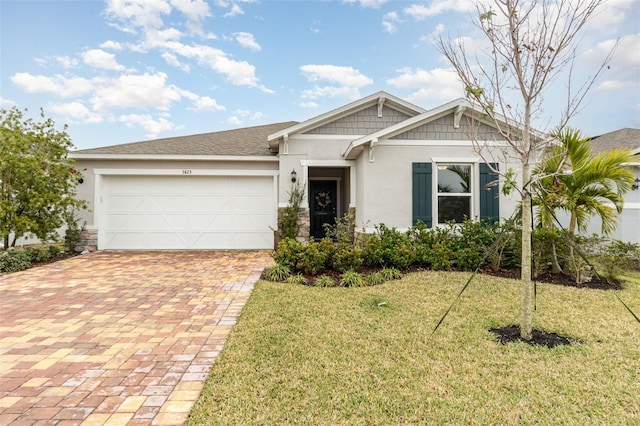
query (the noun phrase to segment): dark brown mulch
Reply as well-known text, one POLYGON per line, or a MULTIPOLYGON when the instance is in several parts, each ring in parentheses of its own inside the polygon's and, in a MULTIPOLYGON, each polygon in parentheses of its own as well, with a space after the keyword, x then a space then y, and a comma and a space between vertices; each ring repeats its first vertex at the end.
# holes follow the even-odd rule
POLYGON ((505 327, 488 329, 489 331, 497 335, 499 343, 504 344, 511 342, 521 341, 531 345, 544 346, 551 348, 562 345, 569 345, 573 342, 569 338, 553 333, 549 333, 539 330, 534 329, 532 333, 532 340, 526 340, 520 337, 520 327, 516 325, 505 326, 505 327))
MULTIPOLYGON (((578 284, 573 276, 564 274, 555 274, 547 271, 537 276, 538 277, 534 280, 540 283, 547 283, 572 287, 593 289, 606 290, 619 290, 623 289, 621 281, 617 280, 610 281, 602 277, 592 277, 590 281, 578 284)), ((502 269, 496 272, 489 268, 483 268, 479 273, 506 278, 519 279, 521 274, 520 268, 510 268, 502 269)))

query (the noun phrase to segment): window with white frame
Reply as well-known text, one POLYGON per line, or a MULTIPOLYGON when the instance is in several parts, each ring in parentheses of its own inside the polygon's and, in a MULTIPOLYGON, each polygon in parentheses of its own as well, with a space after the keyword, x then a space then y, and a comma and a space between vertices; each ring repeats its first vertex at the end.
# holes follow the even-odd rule
POLYGON ((461 223, 466 219, 472 218, 473 208, 473 166, 470 164, 437 164, 437 193, 436 197, 437 203, 437 223, 442 224, 449 222, 461 223))

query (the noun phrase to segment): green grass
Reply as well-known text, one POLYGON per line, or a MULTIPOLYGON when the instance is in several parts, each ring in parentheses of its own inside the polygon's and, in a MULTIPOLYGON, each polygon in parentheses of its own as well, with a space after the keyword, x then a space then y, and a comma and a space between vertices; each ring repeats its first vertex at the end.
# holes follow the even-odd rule
MULTIPOLYGON (((640 326, 611 292, 539 284, 534 327, 577 339, 579 343, 551 349, 519 343, 499 345, 488 328, 519 323, 519 282, 480 275, 468 288, 437 332, 431 337, 432 330, 470 274, 423 272, 409 274, 400 280, 373 287, 353 288, 320 288, 259 281, 220 357, 216 360, 202 393, 186 424, 262 424, 365 425, 412 424, 590 424, 623 425, 640 424, 640 326)), ((640 274, 634 274, 619 295, 636 313, 640 312, 640 274)))

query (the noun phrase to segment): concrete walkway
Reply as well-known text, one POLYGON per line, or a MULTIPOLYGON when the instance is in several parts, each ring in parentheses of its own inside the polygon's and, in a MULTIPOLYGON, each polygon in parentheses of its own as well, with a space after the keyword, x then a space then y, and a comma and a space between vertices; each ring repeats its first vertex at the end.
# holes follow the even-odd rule
POLYGON ((196 252, 97 252, 16 273, 0 276, 0 425, 167 425, 182 424, 201 391, 211 365, 222 349, 227 337, 263 268, 271 264, 272 260, 266 251, 200 251, 196 252))

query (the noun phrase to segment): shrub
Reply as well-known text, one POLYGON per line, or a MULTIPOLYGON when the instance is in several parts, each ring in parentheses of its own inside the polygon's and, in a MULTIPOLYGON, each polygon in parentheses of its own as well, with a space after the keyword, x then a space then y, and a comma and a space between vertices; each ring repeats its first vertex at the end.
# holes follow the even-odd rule
POLYGON ((386 280, 395 280, 400 279, 402 278, 402 274, 398 269, 392 268, 385 268, 380 271, 380 272, 385 279, 386 280))
POLYGON ((446 242, 435 244, 431 249, 426 259, 428 265, 434 270, 451 270, 451 260, 454 256, 454 252, 446 242))
POLYGON ((380 271, 377 271, 370 274, 366 277, 366 281, 368 285, 377 285, 382 284, 388 280, 385 277, 380 271))
POLYGON ((4 253, 0 255, 0 272, 16 272, 20 271, 25 270, 31 267, 31 262, 28 253, 25 251, 20 251, 12 250, 4 253))
POLYGON ((58 246, 54 245, 50 245, 47 249, 49 257, 49 259, 56 259, 62 256, 64 252, 63 253, 63 249, 58 246))
POLYGON ((24 249, 24 251, 27 255, 31 263, 40 263, 48 261, 50 259, 50 255, 47 247, 39 246, 29 246, 24 249))
POLYGON ((334 287, 336 284, 335 280, 330 276, 328 275, 322 275, 317 277, 316 277, 314 281, 313 282, 314 285, 318 287, 334 287))
POLYGON ((289 201, 288 206, 283 209, 279 219, 279 229, 275 232, 278 239, 295 239, 299 232, 300 227, 299 222, 300 205, 304 196, 304 189, 299 182, 296 182, 289 193, 289 201))
POLYGON ((626 270, 640 270, 640 245, 626 242, 614 239, 602 247, 601 253, 596 258, 597 262, 600 267, 601 275, 611 282, 619 279, 620 274, 626 270))
POLYGON ((284 265, 288 267, 290 271, 296 270, 296 267, 298 260, 299 253, 303 250, 303 243, 297 241, 293 238, 286 238, 279 241, 275 252, 272 256, 277 264, 284 265))
POLYGON ((277 264, 273 266, 268 268, 267 268, 264 274, 265 279, 274 282, 281 282, 286 280, 290 275, 290 270, 288 266, 281 264, 277 264))
POLYGON ((474 271, 477 267, 481 266, 486 263, 484 258, 485 252, 485 247, 463 247, 465 248, 460 248, 454 253, 454 257, 458 270, 465 271, 474 271))
POLYGON ((290 275, 286 280, 287 283, 291 284, 302 285, 306 285, 307 282, 306 277, 300 274, 295 274, 297 275, 290 275))
POLYGON ((502 266, 514 266, 519 265, 519 257, 516 255, 520 253, 513 250, 516 244, 515 239, 520 237, 517 229, 513 224, 507 223, 501 226, 495 228, 496 237, 487 254, 487 259, 493 271, 495 272, 499 271, 502 266))
POLYGON ((341 277, 340 285, 344 287, 362 287, 366 285, 366 281, 360 273, 353 271, 348 271, 343 273, 341 277))
POLYGON ((353 245, 355 241, 355 236, 354 232, 355 228, 355 215, 353 211, 350 211, 341 217, 336 219, 335 225, 327 224, 324 225, 325 231, 325 235, 330 239, 339 243, 349 244, 353 245))
POLYGON ((327 259, 329 254, 328 250, 323 244, 312 241, 305 243, 299 242, 291 238, 286 238, 278 243, 276 251, 273 256, 276 263, 284 265, 288 267, 292 273, 303 273, 309 275, 316 275, 324 271, 326 268, 327 259))
POLYGON ((356 270, 363 264, 361 250, 357 247, 351 244, 343 242, 340 242, 335 245, 333 250, 329 259, 330 268, 341 273, 351 270, 356 270))
POLYGON ((362 254, 364 265, 375 267, 377 266, 388 267, 393 267, 403 269, 411 265, 415 261, 413 246, 408 234, 398 231, 394 228, 388 228, 383 224, 376 226, 377 233, 369 236, 363 240, 362 254))

